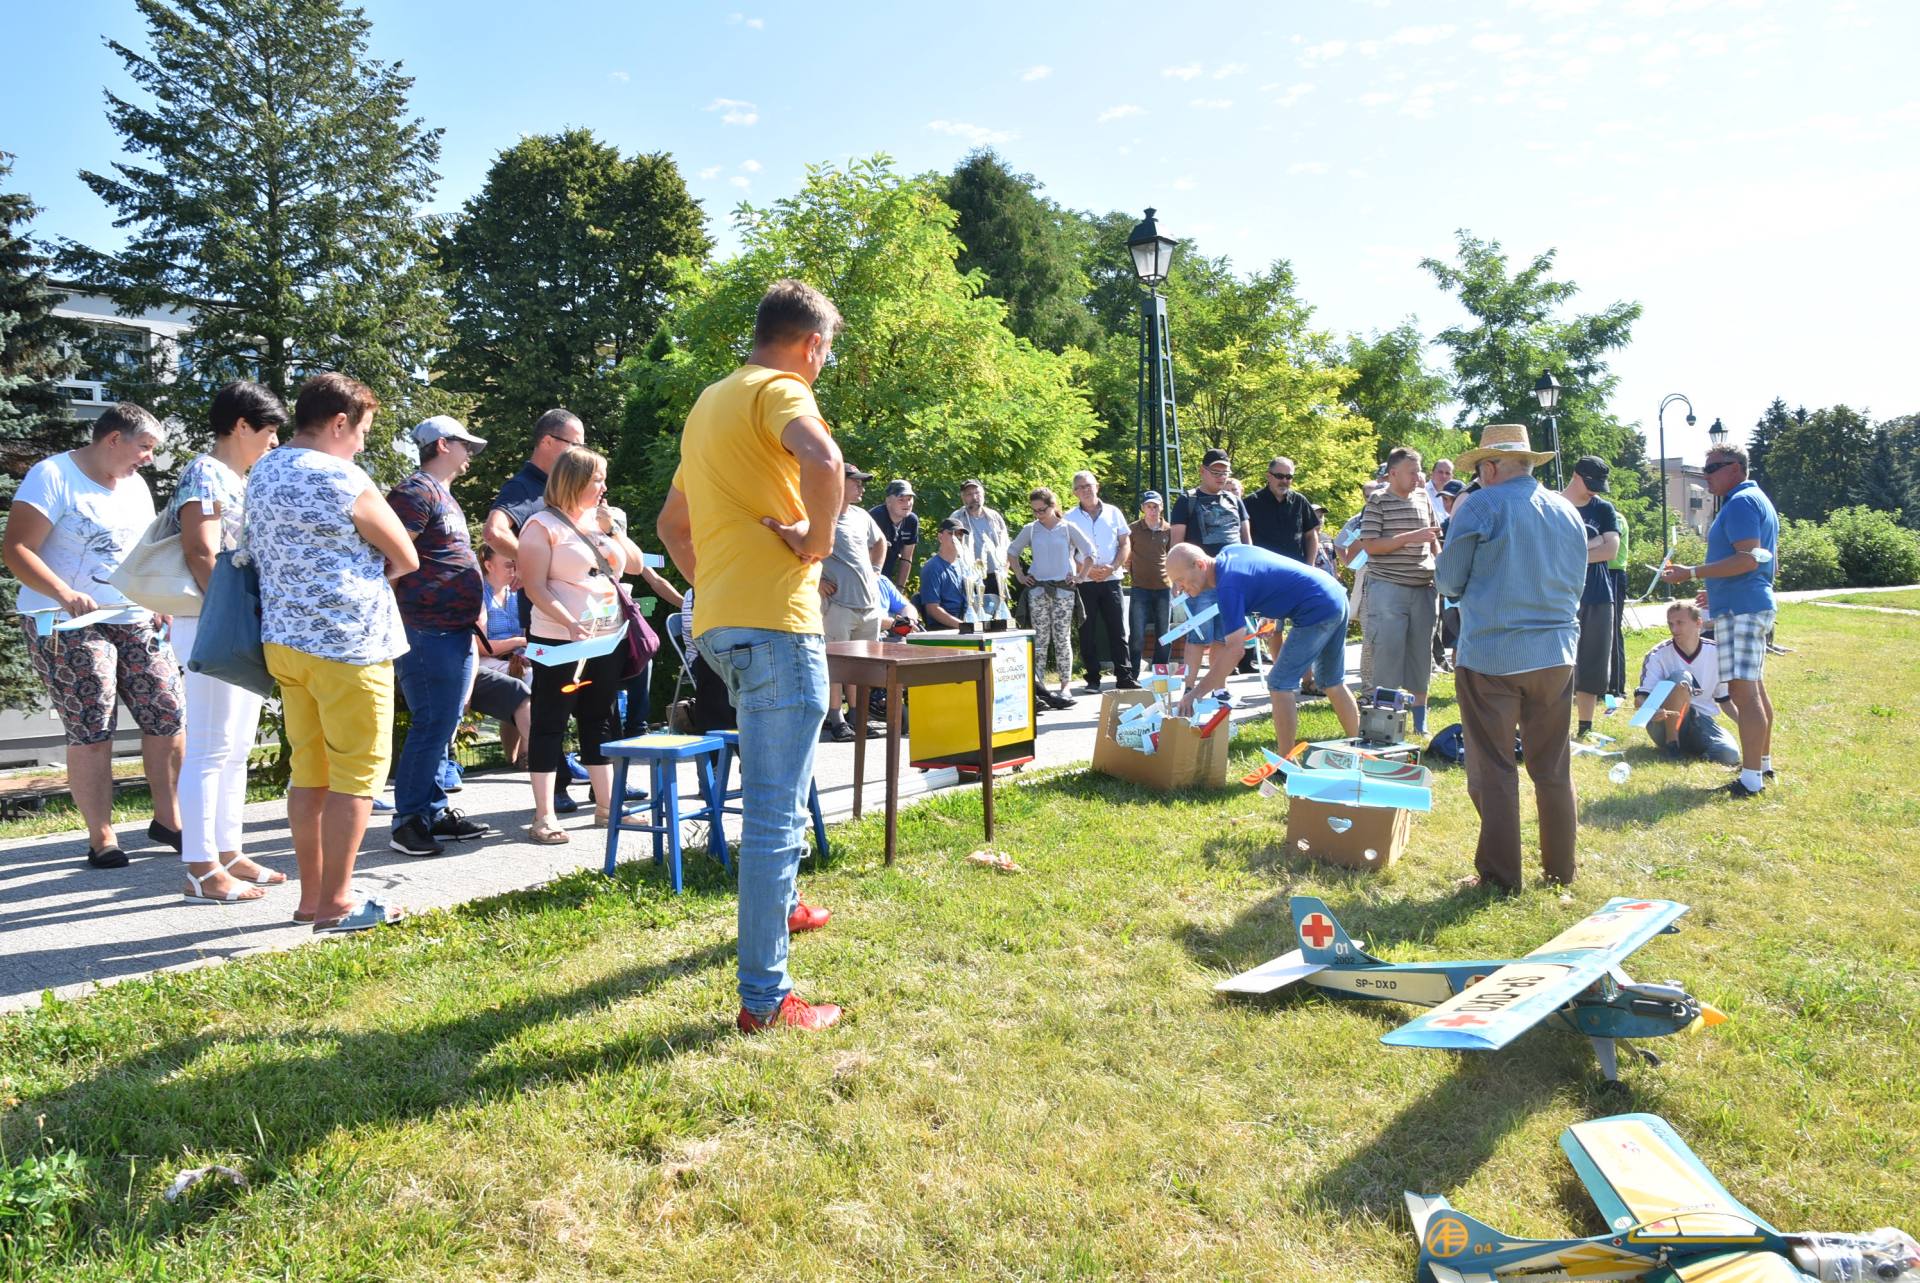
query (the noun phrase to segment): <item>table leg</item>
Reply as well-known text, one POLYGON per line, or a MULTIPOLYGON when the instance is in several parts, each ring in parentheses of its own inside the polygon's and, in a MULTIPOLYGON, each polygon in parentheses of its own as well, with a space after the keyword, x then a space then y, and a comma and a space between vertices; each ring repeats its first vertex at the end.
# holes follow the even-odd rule
POLYGON ((896 677, 890 668, 886 690, 887 723, 886 744, 886 827, 885 864, 892 865, 896 853, 899 773, 899 754, 902 713, 902 692, 896 677))
POLYGON ((854 772, 852 814, 856 819, 863 814, 863 790, 867 719, 866 712, 870 689, 864 685, 856 685, 855 690, 856 699, 854 724, 856 731, 854 754, 854 772))
POLYGON ((986 839, 992 841, 994 830, 993 789, 994 779, 992 737, 992 691, 991 670, 978 674, 974 682, 977 702, 978 736, 980 751, 979 761, 984 815, 984 831, 986 839))

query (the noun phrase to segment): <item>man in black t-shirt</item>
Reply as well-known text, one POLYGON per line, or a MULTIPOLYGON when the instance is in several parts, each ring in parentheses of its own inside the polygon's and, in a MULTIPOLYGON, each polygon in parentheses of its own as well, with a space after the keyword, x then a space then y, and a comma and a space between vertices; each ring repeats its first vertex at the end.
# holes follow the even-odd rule
POLYGON ((1575 676, 1575 694, 1579 735, 1590 732, 1597 700, 1606 692, 1611 670, 1613 621, 1612 586, 1607 563, 1619 552, 1620 526, 1617 511, 1609 501, 1600 497, 1609 490, 1610 465, 1595 455, 1578 459, 1563 494, 1579 514, 1588 531, 1588 559, 1586 580, 1579 608, 1580 627, 1575 676))
POLYGON ((1253 542, 1246 505, 1226 488, 1231 472, 1230 458, 1224 450, 1214 448, 1206 451, 1203 457, 1199 485, 1176 501, 1169 519, 1174 544, 1185 542, 1198 544, 1210 557, 1232 544, 1253 542))
POLYGON ((916 496, 911 481, 904 479, 894 479, 887 484, 884 502, 869 510, 869 514, 880 528, 886 540, 886 549, 880 573, 904 591, 913 567, 918 542, 919 518, 913 510, 916 496))
POLYGON ((1312 503, 1294 487, 1295 465, 1291 459, 1276 456, 1267 466, 1267 484, 1247 498, 1245 504, 1254 545, 1309 565, 1317 564, 1320 520, 1312 503))

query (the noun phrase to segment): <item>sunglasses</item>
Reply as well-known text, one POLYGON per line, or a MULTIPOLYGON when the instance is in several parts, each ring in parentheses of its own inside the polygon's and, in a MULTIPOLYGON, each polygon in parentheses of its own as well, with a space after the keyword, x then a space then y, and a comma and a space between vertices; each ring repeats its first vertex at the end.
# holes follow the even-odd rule
POLYGON ((1266 474, 1272 479, 1286 481, 1290 481, 1294 478, 1294 473, 1279 473, 1270 471, 1266 474))
POLYGON ((1726 467, 1735 466, 1737 460, 1721 460, 1705 464, 1702 470, 1705 475, 1711 475, 1726 467))

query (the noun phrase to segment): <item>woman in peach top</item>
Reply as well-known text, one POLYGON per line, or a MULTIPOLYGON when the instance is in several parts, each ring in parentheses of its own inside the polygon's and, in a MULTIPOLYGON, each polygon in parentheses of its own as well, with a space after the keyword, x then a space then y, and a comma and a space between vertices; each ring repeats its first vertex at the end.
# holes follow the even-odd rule
MULTIPOLYGON (((533 514, 521 528, 518 558, 523 590, 533 605, 529 644, 565 645, 617 631, 623 621, 615 580, 640 563, 640 551, 616 528, 604 501, 607 461, 601 454, 575 446, 560 457, 549 474, 544 495, 545 508, 533 514)), ((567 843, 568 835, 556 822, 553 808, 555 777, 561 765, 565 728, 571 716, 578 730, 579 759, 589 772, 598 824, 606 824, 611 806, 612 768, 599 746, 621 734, 614 702, 622 684, 625 644, 583 665, 533 665, 529 762, 535 813, 529 836, 537 843, 567 843)))

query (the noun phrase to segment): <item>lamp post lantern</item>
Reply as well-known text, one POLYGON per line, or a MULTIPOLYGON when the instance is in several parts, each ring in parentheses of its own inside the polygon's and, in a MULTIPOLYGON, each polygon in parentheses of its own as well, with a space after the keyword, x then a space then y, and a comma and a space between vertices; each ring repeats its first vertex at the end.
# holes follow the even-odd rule
POLYGON ((1155 220, 1155 209, 1148 207, 1145 219, 1134 228, 1126 241, 1137 277, 1146 288, 1142 300, 1134 486, 1135 498, 1149 489, 1160 490, 1171 512, 1175 491, 1183 485, 1166 302, 1156 288, 1167 279, 1177 241, 1161 232, 1155 220))
POLYGON ((1534 393, 1541 410, 1548 416, 1550 448, 1554 456, 1554 486, 1556 490, 1562 488, 1562 465, 1557 427, 1557 406, 1562 386, 1554 377, 1551 371, 1544 371, 1534 385, 1534 393))
POLYGON ((1729 445, 1730 432, 1724 425, 1722 421, 1717 417, 1709 430, 1710 448, 1714 450, 1725 449, 1729 445))
POLYGON ((1686 423, 1692 427, 1697 421, 1690 399, 1683 394, 1673 392, 1660 401, 1657 417, 1659 435, 1663 562, 1664 566, 1670 553, 1671 534, 1668 504, 1667 459, 1664 438, 1664 413, 1673 402, 1685 403, 1687 409, 1686 423))

